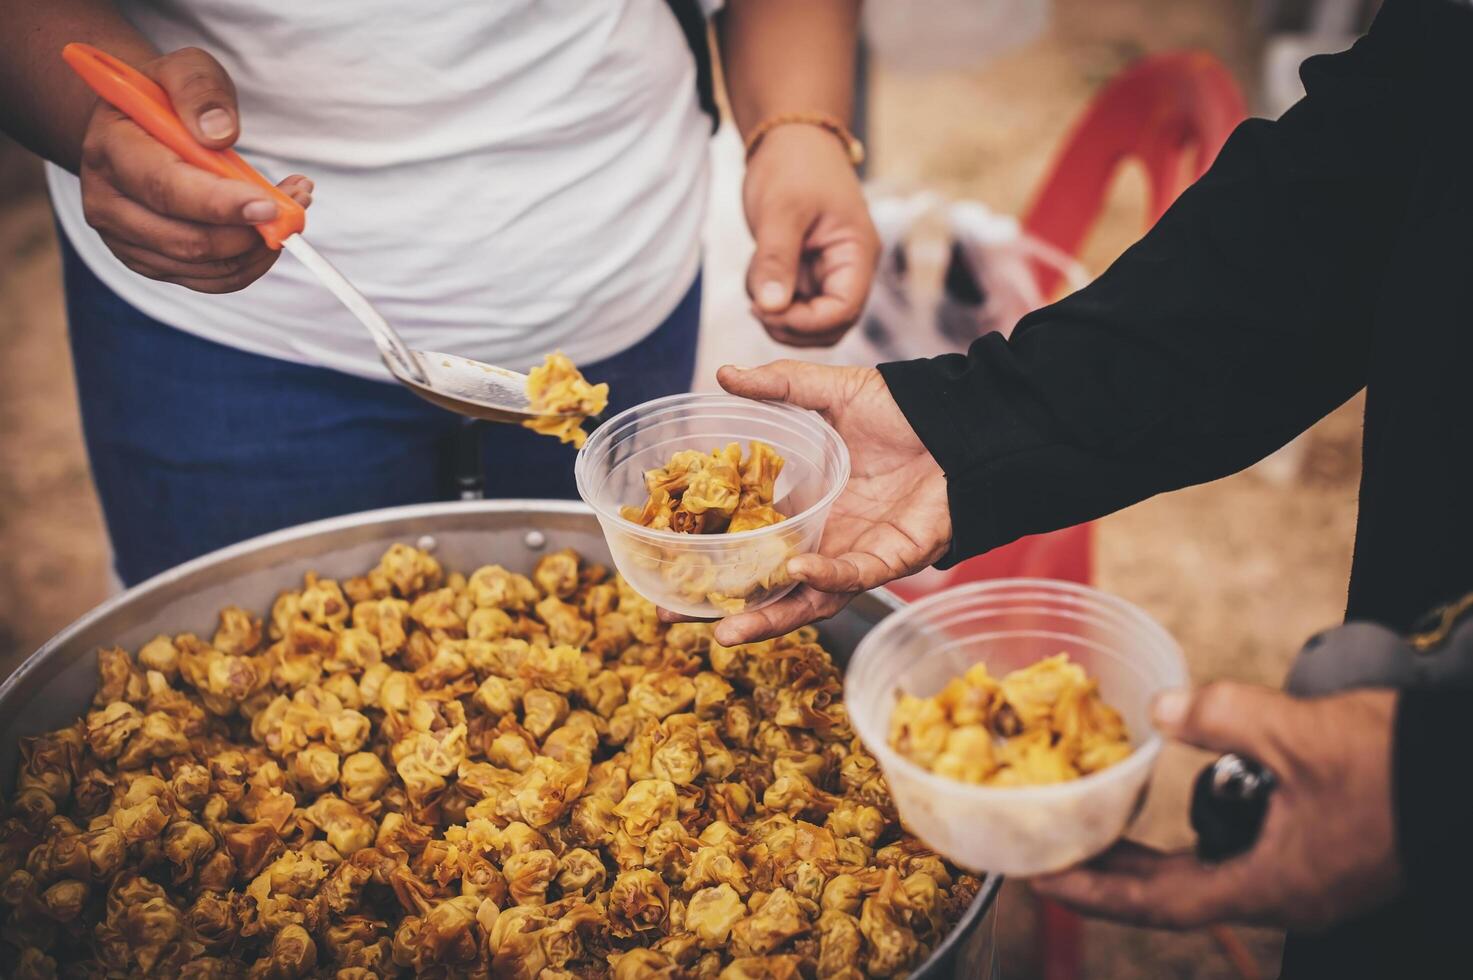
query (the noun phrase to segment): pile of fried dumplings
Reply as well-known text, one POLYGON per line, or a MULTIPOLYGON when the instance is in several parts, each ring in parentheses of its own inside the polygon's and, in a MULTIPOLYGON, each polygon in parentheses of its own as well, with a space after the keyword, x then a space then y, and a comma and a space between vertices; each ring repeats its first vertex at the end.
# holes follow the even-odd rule
POLYGON ((280 594, 265 619, 237 606, 222 609, 214 636, 158 636, 135 652, 100 650, 97 694, 85 716, 62 730, 21 740, 18 777, 0 824, 0 973, 10 977, 489 978, 848 978, 902 976, 924 960, 972 901, 980 885, 902 832, 875 760, 860 747, 842 706, 840 674, 810 628, 755 645, 720 647, 707 624, 660 625, 654 607, 609 573, 568 550, 543 556, 530 577, 493 565, 449 575, 429 553, 396 544, 366 574, 339 582, 309 574, 300 588, 280 594))

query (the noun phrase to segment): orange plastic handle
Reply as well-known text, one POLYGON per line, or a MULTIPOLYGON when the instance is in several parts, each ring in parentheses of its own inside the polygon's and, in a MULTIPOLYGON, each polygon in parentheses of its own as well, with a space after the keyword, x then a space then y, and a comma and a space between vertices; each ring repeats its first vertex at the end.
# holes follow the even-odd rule
POLYGON ((186 129, 163 88, 128 64, 90 45, 72 42, 64 47, 62 56, 69 66, 101 97, 129 117, 152 136, 189 163, 224 178, 254 183, 270 194, 280 210, 276 219, 254 226, 271 249, 280 250, 283 239, 305 229, 305 209, 259 173, 233 150, 216 150, 203 146, 186 129))

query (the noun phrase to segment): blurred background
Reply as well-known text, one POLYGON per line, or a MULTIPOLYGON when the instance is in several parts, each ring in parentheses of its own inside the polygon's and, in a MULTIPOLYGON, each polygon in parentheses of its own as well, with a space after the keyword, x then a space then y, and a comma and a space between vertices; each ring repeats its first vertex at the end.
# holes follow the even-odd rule
MULTIPOLYGON (((1296 65, 1307 53, 1344 47, 1370 16, 1372 3, 1328 0, 1062 0, 1013 3, 1003 50, 968 48, 965 32, 907 33, 930 6, 968 13, 962 0, 911 0, 874 8, 864 105, 870 179, 881 193, 902 201, 924 192, 940 202, 977 201, 997 215, 1022 214, 1089 100, 1115 75, 1151 53, 1193 49, 1208 52, 1230 72, 1252 113, 1274 115, 1297 96, 1296 65)), ((1302 640, 1342 616, 1359 476, 1360 403, 1357 399, 1324 420, 1288 451, 1230 479, 1151 500, 1098 523, 1094 542, 1094 582, 1145 607, 1182 641, 1197 681, 1226 677, 1277 685, 1302 640)), ((0 142, 0 520, 0 669, 5 672, 59 628, 107 596, 110 587, 106 538, 83 451, 66 340, 54 229, 37 162, 11 143, 0 142)), ((1077 958, 1078 975, 1093 977, 1237 977, 1275 974, 1280 937, 1264 930, 1236 930, 1231 939, 1204 933, 1176 935, 1087 923, 1078 932, 1054 933, 1052 950, 1040 941, 1036 909, 1024 888, 1010 884, 1002 899, 999 932, 1005 977, 1059 976, 1057 959, 1077 958)), ((706 367, 726 357, 725 321, 745 316, 740 267, 727 260, 741 234, 729 161, 720 163, 707 256, 710 331, 702 357, 706 367)), ((1078 254, 1084 271, 1096 274, 1141 233, 1148 191, 1140 170, 1127 164, 1113 181, 1102 216, 1078 254)), ((1135 836, 1168 847, 1190 841, 1185 819, 1186 784, 1203 759, 1179 748, 1168 753, 1135 836)), ((915 252, 944 266, 947 243, 915 252)), ((755 357, 747 343, 734 354, 749 362, 755 357)))

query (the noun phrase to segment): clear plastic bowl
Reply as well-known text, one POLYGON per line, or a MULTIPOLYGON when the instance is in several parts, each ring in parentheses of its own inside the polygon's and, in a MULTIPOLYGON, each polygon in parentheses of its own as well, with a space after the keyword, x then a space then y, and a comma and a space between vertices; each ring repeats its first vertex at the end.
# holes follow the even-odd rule
POLYGON ((832 504, 849 478, 849 454, 840 436, 815 413, 779 403, 756 401, 723 394, 682 394, 654 400, 624 411, 595 429, 576 458, 575 475, 580 496, 595 510, 618 570, 638 592, 662 607, 684 615, 709 618, 755 609, 781 598, 794 587, 784 569, 790 556, 815 550, 832 504), (665 465, 676 451, 693 449, 708 452, 738 441, 745 452, 753 439, 770 444, 785 460, 775 488, 775 507, 788 518, 776 525, 733 534, 685 534, 645 528, 619 516, 620 506, 642 505, 647 496, 644 471, 665 465))
POLYGON ((882 768, 903 824, 932 849, 966 869, 1024 876, 1056 871, 1097 855, 1120 837, 1137 812, 1162 741, 1150 724, 1150 703, 1159 691, 1187 686, 1188 673, 1179 645, 1160 625, 1131 603, 1088 587, 1047 579, 998 579, 945 590, 913 604, 884 620, 861 641, 847 669, 844 694, 854 729, 882 768), (1104 700, 1122 714, 1133 743, 1133 752, 1119 763, 1071 782, 1033 787, 983 787, 934 775, 889 747, 889 724, 899 691, 929 697, 976 662, 984 662, 995 677, 1058 653, 1065 652, 1097 680, 1104 700))

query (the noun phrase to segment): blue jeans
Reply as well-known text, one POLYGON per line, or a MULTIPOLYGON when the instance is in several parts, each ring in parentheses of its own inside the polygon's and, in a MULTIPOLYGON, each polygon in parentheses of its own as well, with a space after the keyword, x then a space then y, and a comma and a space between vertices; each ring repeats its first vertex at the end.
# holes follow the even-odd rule
MULTIPOLYGON (((129 586, 190 558, 253 536, 308 521, 375 508, 456 498, 456 448, 464 443, 462 420, 397 386, 240 351, 161 324, 132 307, 98 281, 62 237, 63 267, 75 371, 88 454, 113 546, 118 575, 129 586)), ((611 359, 583 366, 590 379, 611 385, 609 415, 649 399, 688 390, 694 373, 701 292, 699 277, 671 315, 651 336, 611 359)), ((575 498, 572 447, 512 425, 479 425, 486 497, 575 498)))

